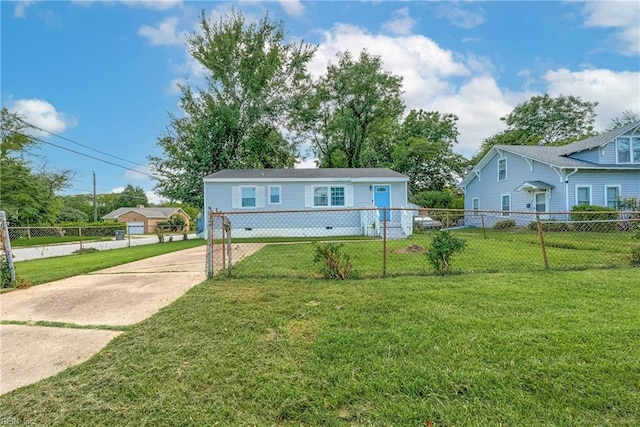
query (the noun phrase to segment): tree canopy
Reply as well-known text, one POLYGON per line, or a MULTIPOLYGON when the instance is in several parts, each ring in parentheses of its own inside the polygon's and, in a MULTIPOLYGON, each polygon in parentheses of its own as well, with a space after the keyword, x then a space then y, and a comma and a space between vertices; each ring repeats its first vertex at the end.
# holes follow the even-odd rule
POLYGON ((47 165, 40 165, 37 170, 28 159, 28 149, 37 145, 37 141, 29 135, 29 125, 18 115, 10 112, 3 108, 0 112, 1 129, 0 154, 0 179, 2 183, 0 194, 0 209, 5 211, 10 222, 13 226, 28 225, 51 224, 55 222, 62 206, 55 193, 66 187, 70 182, 72 175, 69 170, 57 171, 48 170, 47 165))
POLYGON ((386 152, 388 160, 391 149, 384 150, 384 145, 390 139, 393 128, 404 111, 402 96, 402 78, 382 70, 382 59, 363 50, 356 60, 349 51, 337 53, 337 63, 328 65, 326 73, 310 86, 308 90, 301 94, 296 105, 298 109, 297 123, 299 130, 311 141, 319 167, 371 167, 381 164, 380 147, 386 152))
POLYGON ((500 119, 506 123, 509 131, 522 131, 527 138, 537 138, 540 144, 554 144, 570 142, 593 135, 593 125, 596 115, 594 110, 598 103, 594 102, 583 101, 580 97, 560 95, 554 98, 547 94, 540 96, 534 96, 527 101, 516 106, 510 114, 500 119))
POLYGON ((208 20, 203 11, 200 20, 200 31, 189 36, 186 41, 189 52, 205 69, 206 87, 200 90, 187 85, 180 85, 181 95, 180 105, 185 114, 181 117, 171 116, 166 135, 158 138, 158 145, 164 151, 164 156, 151 156, 150 160, 157 182, 156 191, 165 198, 195 206, 203 206, 203 177, 224 168, 263 168, 292 167, 299 156, 296 143, 286 136, 290 121, 293 98, 307 78, 306 65, 314 53, 314 47, 305 43, 286 43, 282 22, 272 22, 268 15, 257 21, 247 22, 239 12, 233 11, 216 22, 208 20))

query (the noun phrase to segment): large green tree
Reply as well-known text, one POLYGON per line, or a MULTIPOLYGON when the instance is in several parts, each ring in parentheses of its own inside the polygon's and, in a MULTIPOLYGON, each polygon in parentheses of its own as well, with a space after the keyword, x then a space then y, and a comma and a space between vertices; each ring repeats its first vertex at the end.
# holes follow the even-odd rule
POLYGON ((200 19, 200 31, 189 36, 186 42, 190 53, 205 70, 206 86, 201 89, 182 84, 180 104, 185 116, 171 116, 166 134, 158 139, 158 145, 163 151, 163 156, 151 156, 150 160, 157 182, 156 191, 165 198, 195 206, 203 206, 203 177, 225 168, 265 168, 292 167, 299 156, 296 143, 285 136, 290 122, 293 98, 307 77, 306 65, 316 49, 305 43, 286 43, 282 22, 272 22, 268 15, 259 20, 247 22, 239 12, 233 11, 216 22, 208 20, 203 12, 200 19))
POLYGON ((385 158, 389 160, 392 148, 389 144, 393 130, 404 110, 404 104, 402 98, 402 78, 383 70, 381 58, 364 50, 356 60, 349 51, 337 54, 337 63, 329 64, 325 75, 309 86, 307 91, 298 98, 297 128, 311 142, 320 167, 370 167, 383 165, 385 158))
POLYGON ((55 193, 65 188, 70 183, 72 176, 71 172, 67 170, 59 171, 51 171, 43 164, 36 170, 28 159, 28 150, 39 142, 29 135, 30 126, 20 116, 10 112, 4 108, 0 112, 1 131, 0 152, 0 210, 4 210, 12 225, 35 225, 55 223, 62 206, 55 193))
POLYGON ((574 141, 593 134, 593 125, 596 115, 594 110, 598 103, 594 102, 583 101, 580 97, 560 95, 554 98, 547 94, 540 96, 534 96, 527 101, 516 106, 510 114, 500 119, 508 126, 507 130, 520 131, 527 137, 537 138, 540 144, 560 144, 574 141))
POLYGON ((121 207, 135 207, 139 205, 143 205, 144 206, 148 205, 148 199, 145 192, 141 187, 128 184, 122 192, 117 195, 113 209, 117 209, 121 207))
POLYGON ((443 191, 448 188, 453 188, 460 177, 464 175, 467 160, 452 150, 458 136, 457 123, 458 118, 455 114, 412 110, 403 121, 397 133, 392 155, 393 159, 393 169, 410 176, 410 193, 415 196, 420 192, 429 191, 443 191))
POLYGON ((612 119, 606 129, 608 131, 627 125, 633 123, 640 121, 640 117, 637 113, 632 110, 624 110, 620 116, 617 116, 612 119))

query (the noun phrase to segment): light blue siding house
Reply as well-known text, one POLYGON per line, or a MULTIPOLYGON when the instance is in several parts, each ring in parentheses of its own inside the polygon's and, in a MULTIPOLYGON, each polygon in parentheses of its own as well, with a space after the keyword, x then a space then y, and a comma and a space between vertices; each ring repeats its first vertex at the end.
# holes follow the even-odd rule
POLYGON ((409 208, 407 197, 408 177, 386 168, 326 168, 322 169, 257 169, 223 170, 204 177, 204 194, 205 212, 209 209, 227 213, 231 221, 232 237, 301 236, 378 235, 386 215, 386 224, 389 230, 388 238, 401 238, 411 234, 414 211, 386 210, 382 208, 409 208))
MULTIPOLYGON (((558 213, 570 211, 573 206, 587 204, 617 208, 619 198, 640 198, 640 121, 589 138, 562 146, 520 146, 496 145, 486 154, 463 180, 460 185, 465 197, 465 211, 495 211, 495 215, 481 215, 487 226, 492 226, 496 221, 505 219, 511 214, 507 211, 540 213, 546 218, 567 219, 558 213)), ((470 212, 465 216, 465 225, 480 225, 480 216, 470 212)), ((520 216, 522 223, 530 221, 532 217, 520 216)))

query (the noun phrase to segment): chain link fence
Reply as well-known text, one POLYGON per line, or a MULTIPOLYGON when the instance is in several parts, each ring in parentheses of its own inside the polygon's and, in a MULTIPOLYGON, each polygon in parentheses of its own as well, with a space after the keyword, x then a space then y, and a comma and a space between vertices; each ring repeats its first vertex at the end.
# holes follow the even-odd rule
POLYGON ((61 226, 39 227, 8 227, 8 236, 11 244, 13 260, 15 262, 44 258, 68 255, 85 251, 116 249, 154 243, 158 243, 158 236, 142 235, 129 233, 126 224, 110 224, 96 226, 61 226))
POLYGON ((640 212, 565 212, 545 213, 470 210, 416 209, 342 209, 283 211, 208 212, 208 270, 210 277, 223 266, 226 274, 240 278, 321 278, 321 265, 315 261, 318 247, 326 242, 337 242, 342 257, 349 260, 360 277, 372 277, 433 274, 433 270, 426 257, 434 238, 442 229, 465 242, 465 249, 451 258, 451 272, 457 273, 592 269, 597 268, 623 268, 640 264, 640 212))

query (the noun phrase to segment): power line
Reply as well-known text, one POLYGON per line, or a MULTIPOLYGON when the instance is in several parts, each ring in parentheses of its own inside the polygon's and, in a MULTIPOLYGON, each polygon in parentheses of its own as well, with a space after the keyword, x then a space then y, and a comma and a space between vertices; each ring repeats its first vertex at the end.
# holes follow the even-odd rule
POLYGON ((47 133, 51 135, 82 147, 98 153, 104 155, 114 158, 118 160, 124 161, 138 166, 147 167, 147 165, 142 164, 135 162, 101 151, 80 143, 63 136, 50 131, 40 127, 32 124, 18 117, 17 119, 28 126, 33 128, 47 133))
MULTIPOLYGON (((115 163, 93 156, 65 147, 46 141, 42 139, 9 129, 4 127, 1 129, 9 131, 15 134, 25 136, 42 143, 67 151, 108 164, 127 170, 138 173, 142 175, 145 175, 151 178, 155 178, 152 174, 140 171, 141 170, 134 169, 115 163)), ((145 167, 147 165, 141 165, 145 167)))

